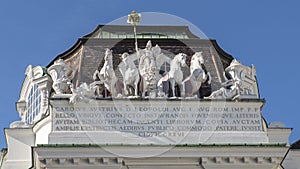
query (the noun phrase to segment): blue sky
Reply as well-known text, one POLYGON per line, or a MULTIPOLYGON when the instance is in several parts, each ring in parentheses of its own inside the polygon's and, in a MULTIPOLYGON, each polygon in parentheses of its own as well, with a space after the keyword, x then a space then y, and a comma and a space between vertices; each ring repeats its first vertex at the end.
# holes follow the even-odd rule
POLYGON ((223 49, 245 65, 256 65, 261 97, 267 101, 263 109, 263 115, 268 123, 274 121, 280 121, 285 123, 287 127, 292 127, 293 129, 290 139, 290 143, 300 139, 300 92, 299 88, 300 80, 299 69, 300 49, 300 1, 264 0, 260 1, 246 0, 196 0, 192 1, 160 0, 68 0, 34 1, 0 0, 0 7, 0 54, 1 62, 0 71, 2 79, 0 85, 0 148, 6 146, 3 129, 9 127, 10 123, 19 119, 18 114, 15 109, 15 103, 18 99, 26 68, 29 64, 45 66, 59 54, 70 48, 78 38, 91 32, 99 24, 104 24, 123 16, 134 10, 141 12, 159 12, 172 14, 185 19, 197 26, 210 38, 215 39, 223 49))

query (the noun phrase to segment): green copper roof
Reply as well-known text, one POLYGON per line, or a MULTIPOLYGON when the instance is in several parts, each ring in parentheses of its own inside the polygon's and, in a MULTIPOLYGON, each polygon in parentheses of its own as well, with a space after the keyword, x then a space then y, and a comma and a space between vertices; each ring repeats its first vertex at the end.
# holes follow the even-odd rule
MULTIPOLYGON (((137 38, 140 39, 198 39, 200 38, 191 33, 188 27, 186 26, 138 26, 137 29, 137 38)), ((94 31, 89 34, 84 36, 83 38, 109 39, 119 39, 134 38, 133 26, 119 25, 99 25, 94 31)))
POLYGON ((92 147, 111 146, 139 146, 144 147, 144 146, 163 147, 173 146, 176 147, 217 147, 223 147, 230 146, 234 147, 238 146, 243 147, 241 146, 252 147, 284 147, 288 145, 284 143, 276 143, 278 144, 270 143, 265 143, 259 144, 259 143, 257 144, 175 144, 177 145, 169 144, 160 144, 162 145, 156 144, 38 144, 37 147, 92 147))

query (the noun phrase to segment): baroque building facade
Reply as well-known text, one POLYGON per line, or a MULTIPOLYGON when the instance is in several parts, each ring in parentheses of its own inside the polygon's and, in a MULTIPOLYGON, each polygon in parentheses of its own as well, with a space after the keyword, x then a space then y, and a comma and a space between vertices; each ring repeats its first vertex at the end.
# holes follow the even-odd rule
POLYGON ((56 57, 46 67, 38 66, 28 66, 18 102, 16 104, 21 120, 12 123, 5 131, 7 148, 1 150, 0 169, 52 169, 56 168, 65 169, 127 168, 132 169, 173 168, 171 169, 198 168, 203 169, 238 168, 265 169, 298 168, 299 148, 296 143, 290 146, 288 140, 292 128, 285 128, 281 123, 272 123, 268 125, 262 115, 264 99, 260 98, 256 77, 255 66, 245 66, 221 49, 215 40, 199 38, 191 32, 187 26, 139 26, 135 40, 131 26, 111 25, 107 26, 99 25, 93 32, 78 39, 73 47, 56 57))

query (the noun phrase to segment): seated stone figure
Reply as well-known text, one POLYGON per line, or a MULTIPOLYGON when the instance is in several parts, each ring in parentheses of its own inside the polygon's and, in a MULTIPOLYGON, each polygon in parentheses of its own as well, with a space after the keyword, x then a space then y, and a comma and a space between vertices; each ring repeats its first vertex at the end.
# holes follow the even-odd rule
POLYGON ((256 80, 256 73, 255 68, 254 66, 248 67, 243 65, 239 62, 237 60, 233 60, 229 66, 225 69, 225 75, 228 75, 223 77, 227 80, 222 84, 222 87, 218 90, 214 91, 209 97, 206 98, 210 99, 226 99, 247 98, 259 98, 257 85, 256 80))

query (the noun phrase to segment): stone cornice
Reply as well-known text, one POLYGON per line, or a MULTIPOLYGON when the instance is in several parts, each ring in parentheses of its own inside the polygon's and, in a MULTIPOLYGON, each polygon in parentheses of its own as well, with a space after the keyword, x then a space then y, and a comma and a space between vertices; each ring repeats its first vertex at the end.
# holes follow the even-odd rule
POLYGON ((78 166, 95 167, 117 167, 119 168, 124 167, 126 168, 148 166, 156 167, 165 166, 182 166, 183 168, 187 167, 196 166, 204 168, 229 168, 234 167, 247 168, 255 166, 261 168, 271 168, 277 166, 279 166, 283 159, 284 155, 287 151, 289 147, 258 147, 236 146, 229 147, 225 146, 209 147, 174 147, 169 150, 154 157, 143 157, 140 155, 144 152, 154 151, 153 149, 157 150, 162 147, 143 147, 142 153, 140 147, 127 146, 119 147, 110 146, 106 147, 101 147, 97 148, 93 147, 34 147, 34 153, 36 169, 56 167, 70 167, 70 168, 78 166), (128 153, 129 157, 124 157, 111 153, 107 148, 123 151, 128 153), (140 158, 130 157, 131 153, 135 153, 140 158))

